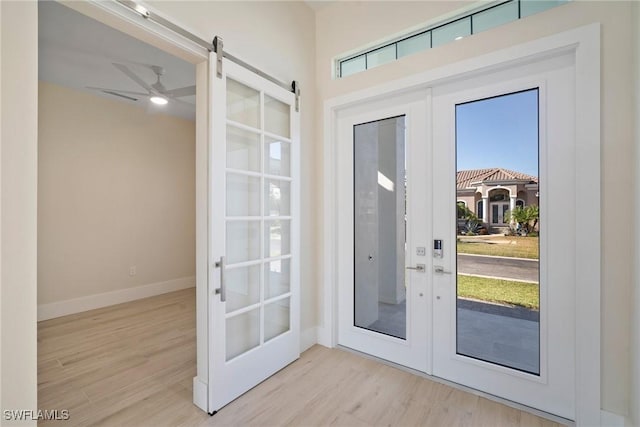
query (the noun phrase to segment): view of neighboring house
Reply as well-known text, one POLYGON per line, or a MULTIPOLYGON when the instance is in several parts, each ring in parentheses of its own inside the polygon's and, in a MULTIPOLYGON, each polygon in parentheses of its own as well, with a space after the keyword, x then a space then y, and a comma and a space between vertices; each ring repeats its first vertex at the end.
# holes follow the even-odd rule
POLYGON ((457 194, 457 202, 462 203, 486 225, 496 231, 508 227, 505 217, 506 212, 513 209, 517 206, 537 205, 539 193, 538 177, 533 176, 502 168, 487 168, 485 169, 463 170, 457 172, 456 182, 457 194))

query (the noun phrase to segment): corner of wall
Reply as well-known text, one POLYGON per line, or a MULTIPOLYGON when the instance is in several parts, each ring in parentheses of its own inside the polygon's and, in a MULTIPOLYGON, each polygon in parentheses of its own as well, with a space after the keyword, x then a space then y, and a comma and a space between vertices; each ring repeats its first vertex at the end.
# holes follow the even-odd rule
MULTIPOLYGON (((38 27, 37 2, 0 2, 1 18, 0 32, 1 38, 0 56, 2 57, 0 83, 2 87, 1 170, 2 193, 0 230, 2 239, 0 264, 1 320, 1 378, 0 383, 1 397, 0 406, 2 410, 35 410, 37 406, 37 367, 36 286, 37 174, 37 61, 38 27)), ((3 425, 37 425, 33 419, 2 420, 3 425)))

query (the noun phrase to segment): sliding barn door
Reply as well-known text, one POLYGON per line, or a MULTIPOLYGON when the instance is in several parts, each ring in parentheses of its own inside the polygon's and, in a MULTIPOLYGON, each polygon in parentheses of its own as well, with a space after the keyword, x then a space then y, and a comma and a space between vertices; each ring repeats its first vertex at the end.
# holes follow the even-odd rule
POLYGON ((211 190, 209 212, 210 227, 209 308, 209 411, 214 412, 298 358, 300 353, 299 286, 299 115, 296 111, 294 94, 240 66, 224 59, 221 74, 216 68, 216 58, 212 55, 210 73, 211 132, 209 177, 211 190))

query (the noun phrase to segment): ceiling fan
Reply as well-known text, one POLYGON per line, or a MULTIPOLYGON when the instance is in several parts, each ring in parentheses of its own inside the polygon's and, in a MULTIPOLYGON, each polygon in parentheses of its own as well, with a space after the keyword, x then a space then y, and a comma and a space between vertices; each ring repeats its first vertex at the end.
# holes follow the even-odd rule
POLYGON ((89 89, 100 91, 104 93, 121 97, 130 100, 137 101, 137 97, 146 97, 153 103, 159 105, 165 105, 170 101, 186 105, 193 109, 193 105, 177 98, 196 94, 196 86, 189 86, 168 90, 161 81, 161 77, 165 74, 165 69, 157 65, 144 65, 152 70, 156 76, 156 82, 149 84, 124 64, 116 63, 111 64, 144 89, 147 92, 139 92, 116 89, 97 87, 86 87, 89 89))

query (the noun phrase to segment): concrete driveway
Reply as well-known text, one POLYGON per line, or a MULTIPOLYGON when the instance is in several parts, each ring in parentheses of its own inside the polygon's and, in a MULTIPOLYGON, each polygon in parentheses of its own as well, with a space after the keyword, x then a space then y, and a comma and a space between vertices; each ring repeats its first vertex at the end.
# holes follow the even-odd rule
POLYGON ((458 266, 458 273, 465 274, 500 278, 532 282, 539 282, 539 261, 526 259, 477 255, 465 254, 458 254, 457 260, 458 266))

